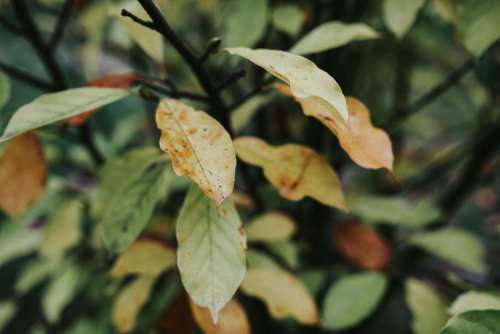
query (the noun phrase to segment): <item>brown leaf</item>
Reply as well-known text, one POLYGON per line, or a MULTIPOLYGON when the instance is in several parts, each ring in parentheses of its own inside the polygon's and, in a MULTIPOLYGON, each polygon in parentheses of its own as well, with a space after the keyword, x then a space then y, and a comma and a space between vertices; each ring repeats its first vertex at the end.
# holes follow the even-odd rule
POLYGON ((342 224, 338 224, 334 225, 334 231, 333 235, 337 249, 346 258, 353 263, 364 269, 382 269, 389 265, 391 258, 391 250, 386 240, 380 236, 377 232, 370 228, 354 222, 342 224))
POLYGON ((244 310, 238 302, 234 299, 231 299, 222 309, 219 314, 219 322, 215 325, 208 309, 198 306, 194 302, 190 302, 192 314, 199 327, 202 329, 205 334, 251 334, 250 324, 244 310))
POLYGON ((10 216, 14 218, 23 213, 23 211, 33 205, 41 196, 45 189, 47 173, 46 163, 41 145, 37 136, 33 133, 26 133, 17 137, 10 142, 0 158, 0 197, 0 207, 10 216))
POLYGON ((172 304, 161 317, 157 325, 157 333, 162 334, 192 334, 194 330, 195 325, 193 317, 190 308, 188 299, 185 293, 181 293, 175 300, 172 304))

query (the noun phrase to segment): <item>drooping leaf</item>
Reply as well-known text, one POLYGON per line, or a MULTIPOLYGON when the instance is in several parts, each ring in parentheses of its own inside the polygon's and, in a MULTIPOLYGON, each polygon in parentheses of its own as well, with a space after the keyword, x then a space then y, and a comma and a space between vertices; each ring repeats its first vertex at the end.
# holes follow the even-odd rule
POLYGON ((498 325, 500 322, 500 311, 496 310, 486 310, 482 311, 471 311, 459 314, 450 319, 440 333, 441 334, 499 334, 500 330, 498 325))
POLYGON ((279 319, 287 317, 292 317, 301 323, 310 325, 317 324, 318 320, 317 309, 313 298, 300 280, 287 272, 276 268, 257 268, 253 269, 251 268, 247 273, 241 287, 242 291, 247 294, 263 300, 272 316, 279 319))
POLYGON ((355 325, 367 318, 376 308, 383 296, 387 285, 387 280, 385 276, 377 272, 362 272, 364 273, 351 274, 343 277, 333 284, 327 293, 325 299, 322 320, 322 326, 328 329, 335 330, 346 329, 355 325))
POLYGON ((245 229, 248 241, 266 241, 270 242, 274 241, 287 240, 294 234, 296 229, 294 221, 286 215, 278 212, 270 212, 259 216, 246 225, 245 229))
POLYGON ((9 78, 4 74, 0 72, 0 111, 1 111, 8 101, 10 97, 11 93, 11 87, 9 78))
POLYGON ((294 36, 299 32, 304 22, 305 14, 298 6, 290 4, 286 4, 282 5, 279 5, 273 8, 272 17, 273 26, 277 29, 289 34, 289 35, 294 36))
POLYGON ((219 320, 216 325, 213 322, 209 310, 206 308, 201 307, 192 302, 190 304, 192 313, 197 324, 202 329, 204 334, 249 334, 251 333, 249 321, 242 306, 233 298, 222 308, 219 314, 219 320))
POLYGON ((265 32, 268 20, 268 4, 267 0, 241 0, 233 3, 234 9, 228 17, 224 31, 223 40, 224 45, 229 46, 234 46, 238 45, 250 47, 256 44, 265 32))
POLYGON ((172 167, 177 175, 187 176, 197 183, 207 196, 213 200, 216 205, 220 205, 232 192, 234 187, 236 160, 233 146, 229 135, 223 126, 205 112, 197 111, 182 102, 171 99, 165 99, 160 102, 156 112, 156 120, 158 128, 162 131, 160 142, 161 149, 167 152, 172 160, 172 167))
POLYGON ((389 265, 391 258, 391 250, 387 241, 374 230, 354 222, 350 222, 345 224, 338 224, 334 225, 333 235, 336 247, 342 255, 355 264, 364 269, 382 269, 389 265))
POLYGON ((359 41, 378 38, 379 34, 369 26, 363 23, 346 23, 338 21, 330 21, 322 24, 311 31, 299 40, 292 48, 290 52, 303 55, 316 53, 339 47, 355 41, 359 41))
POLYGON ((42 196, 46 185, 47 169, 42 147, 37 136, 32 133, 27 133, 10 142, 0 158, 0 182, 2 186, 0 188, 0 207, 11 217, 17 217, 36 202, 42 196))
POLYGON ((71 89, 55 93, 45 94, 37 98, 30 103, 25 105, 16 111, 10 120, 0 140, 1 142, 28 131, 92 110, 103 106, 124 98, 130 94, 128 90, 111 88, 86 87, 71 89))
POLYGON ((419 233, 413 236, 409 241, 410 244, 419 247, 443 260, 475 273, 485 273, 487 269, 485 261, 485 249, 482 242, 474 235, 464 230, 457 228, 446 228, 444 229, 419 233))
POLYGON ((178 261, 178 266, 184 286, 194 302, 198 305, 209 309, 213 319, 217 320, 219 312, 235 293, 245 275, 245 256, 246 240, 238 214, 230 200, 226 200, 218 208, 211 202, 196 185, 192 185, 185 200, 177 221, 178 261))
POLYGON ((296 201, 309 196, 324 204, 344 210, 346 206, 338 176, 325 158, 310 148, 300 145, 290 144, 274 147, 255 137, 238 137, 234 143, 237 154, 240 159, 250 164, 262 167, 266 177, 275 188, 279 191, 280 195, 288 199, 296 201))
POLYGON ((476 291, 469 291, 458 296, 448 310, 451 315, 455 315, 466 312, 476 310, 500 310, 500 297, 489 293, 476 291))
POLYGON ((383 13, 386 26, 399 38, 402 38, 408 32, 415 21, 418 13, 425 3, 425 0, 414 0, 410 1, 404 0, 384 0, 383 5, 383 13))
POLYGON ((132 274, 147 275, 152 277, 156 277, 166 270, 175 266, 176 262, 176 258, 174 250, 170 248, 158 241, 144 239, 140 239, 136 241, 122 253, 113 266, 110 274, 115 277, 122 277, 132 274))
POLYGON ((316 118, 325 124, 331 122, 341 124, 347 123, 348 117, 348 113, 345 98, 339 85, 328 73, 320 69, 311 61, 301 56, 279 50, 259 49, 254 50, 246 48, 227 48, 228 52, 245 58, 264 69, 290 86, 291 92, 295 98, 302 106, 304 113, 309 116, 316 118))
POLYGON ((448 318, 446 311, 446 305, 442 299, 436 291, 425 283, 416 279, 408 279, 405 284, 406 290, 406 302, 413 316, 412 325, 413 333, 418 334, 425 334, 438 333, 440 329, 444 326, 448 318))

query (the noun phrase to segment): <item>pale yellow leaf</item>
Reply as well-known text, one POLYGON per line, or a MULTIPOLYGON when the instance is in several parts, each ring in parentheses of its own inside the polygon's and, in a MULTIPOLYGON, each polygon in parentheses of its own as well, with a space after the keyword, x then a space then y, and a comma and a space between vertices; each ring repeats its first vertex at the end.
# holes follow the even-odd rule
POLYGON ((249 334, 251 333, 249 321, 243 308, 235 299, 231 299, 221 310, 219 314, 219 319, 216 325, 214 324, 208 309, 201 307, 190 301, 191 310, 195 320, 198 325, 203 331, 206 334, 249 334))
POLYGON ((245 226, 248 241, 279 241, 289 239, 294 234, 296 229, 294 221, 288 216, 278 212, 270 212, 259 216, 245 226))
POLYGON ((160 147, 170 155, 173 169, 177 175, 187 176, 197 183, 206 195, 213 200, 216 205, 220 205, 232 192, 234 187, 236 160, 233 146, 229 135, 223 126, 205 112, 197 111, 189 106, 177 100, 165 99, 160 102, 156 112, 156 120, 158 128, 162 131, 160 142, 160 147))
POLYGON ((235 148, 239 158, 248 163, 263 168, 264 174, 269 181, 279 192, 281 196, 294 201, 300 200, 307 196, 311 197, 326 205, 345 210, 346 204, 337 174, 328 162, 326 158, 306 146, 291 144, 273 147, 262 140, 255 137, 240 137, 234 141, 235 148))

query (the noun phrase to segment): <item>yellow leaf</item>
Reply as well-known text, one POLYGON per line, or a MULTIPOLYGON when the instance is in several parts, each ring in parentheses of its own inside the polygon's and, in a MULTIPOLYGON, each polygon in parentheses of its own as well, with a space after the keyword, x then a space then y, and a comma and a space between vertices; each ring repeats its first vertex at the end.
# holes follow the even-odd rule
POLYGON ((122 253, 115 263, 111 271, 111 275, 115 277, 122 277, 131 274, 147 275, 152 277, 156 277, 176 264, 176 256, 174 251, 160 242, 154 240, 140 239, 135 242, 127 249, 122 253))
POLYGON ((197 111, 179 101, 171 99, 165 99, 160 102, 156 112, 156 120, 158 128, 162 131, 160 142, 160 147, 170 155, 173 169, 177 175, 187 176, 197 183, 206 195, 218 206, 232 193, 234 186, 236 160, 233 146, 229 135, 223 127, 214 119, 204 112, 197 111))
POLYGON ((192 313, 196 322, 205 334, 249 334, 251 333, 249 321, 243 308, 235 299, 231 299, 221 310, 219 314, 219 319, 216 325, 214 324, 208 309, 198 306, 192 300, 190 303, 192 313))
POLYGON ((247 294, 263 300, 266 304, 271 315, 277 318, 283 318, 290 316, 294 318, 301 323, 310 325, 318 323, 317 308, 313 299, 309 292, 300 280, 294 276, 286 272, 279 269, 261 268, 249 270, 241 286, 242 290, 247 294))
POLYGON ((293 235, 296 229, 294 221, 289 218, 288 216, 278 212, 270 212, 257 217, 245 226, 248 241, 279 241, 288 239, 293 235))
POLYGON ((9 143, 5 151, 0 158, 0 207, 10 216, 14 218, 21 214, 38 200, 45 190, 47 170, 42 148, 37 136, 32 133, 26 133, 16 138, 9 143))
POLYGON ((240 137, 234 141, 236 151, 239 158, 246 162, 263 168, 264 174, 269 181, 279 192, 281 196, 294 201, 300 200, 307 196, 311 197, 326 205, 345 210, 346 206, 343 194, 337 174, 324 157, 306 146, 290 144, 274 147, 255 137, 240 137))

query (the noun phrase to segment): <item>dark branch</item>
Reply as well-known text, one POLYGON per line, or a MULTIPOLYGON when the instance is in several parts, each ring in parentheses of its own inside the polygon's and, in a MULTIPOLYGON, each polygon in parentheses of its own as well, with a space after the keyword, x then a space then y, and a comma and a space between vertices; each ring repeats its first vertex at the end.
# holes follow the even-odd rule
POLYGON ((184 98, 204 102, 209 102, 209 98, 206 96, 190 92, 178 90, 179 89, 172 89, 159 84, 154 83, 142 80, 138 82, 143 86, 155 91, 166 95, 175 98, 184 98))
POLYGON ((243 69, 241 69, 233 73, 223 82, 217 87, 217 90, 220 92, 224 90, 236 82, 240 79, 246 76, 246 71, 243 69))
POLYGON ((202 63, 209 59, 210 55, 211 55, 216 52, 219 47, 220 47, 222 40, 220 37, 215 37, 210 40, 206 49, 202 56, 199 58, 199 62, 202 63))
POLYGON ((73 8, 74 0, 66 0, 63 5, 62 9, 58 17, 58 21, 57 21, 55 29, 52 35, 48 44, 48 49, 55 50, 62 39, 64 34, 65 29, 69 21, 72 8, 73 8))
POLYGON ((230 110, 234 110, 241 106, 242 105, 250 99, 255 96, 262 92, 265 87, 274 81, 274 77, 270 77, 262 82, 261 84, 257 86, 230 105, 229 105, 228 109, 230 110))
POLYGON ((135 22, 150 29, 160 32, 156 27, 154 23, 150 21, 146 21, 138 17, 132 13, 125 9, 122 9, 121 14, 122 16, 130 18, 135 22))
POLYGON ((39 78, 35 77, 30 74, 24 72, 8 65, 0 63, 0 70, 1 70, 14 79, 25 82, 35 87, 45 90, 52 90, 53 88, 51 83, 39 78))

